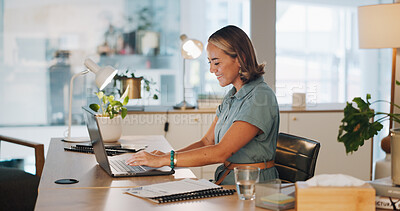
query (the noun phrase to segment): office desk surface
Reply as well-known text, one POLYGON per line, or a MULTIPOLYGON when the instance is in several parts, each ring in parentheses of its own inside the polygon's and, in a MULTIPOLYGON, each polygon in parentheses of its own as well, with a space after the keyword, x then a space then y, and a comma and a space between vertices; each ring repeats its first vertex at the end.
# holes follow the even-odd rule
MULTIPOLYGON (((130 187, 139 186, 169 181, 184 178, 196 178, 194 174, 187 168, 177 168, 175 174, 167 176, 132 177, 114 178, 108 175, 97 163, 94 154, 89 154, 76 152, 64 151, 64 147, 70 146, 75 143, 68 143, 64 142, 59 138, 53 138, 50 143, 49 149, 47 155, 43 172, 39 186, 40 195, 42 190, 48 189, 67 188, 88 188, 130 187), (77 179, 79 183, 67 185, 54 184, 54 180, 69 178, 77 179)), ((163 136, 126 136, 121 138, 120 143, 128 144, 148 145, 147 151, 159 150, 167 152, 173 149, 163 136)))
MULTIPOLYGON (((113 178, 111 177, 97 165, 94 155, 75 152, 64 151, 64 147, 72 144, 63 142, 59 139, 52 139, 50 145, 39 187, 39 192, 36 204, 35 210, 122 210, 140 210, 145 211, 149 210, 172 211, 201 211, 206 210, 231 211, 242 210, 257 211, 266 210, 261 208, 256 207, 254 201, 242 201, 238 199, 237 192, 233 195, 208 198, 161 204, 157 204, 144 199, 129 195, 124 193, 128 187, 133 187, 163 182, 185 178, 195 178, 195 175, 187 168, 177 169, 175 175, 165 176, 139 177, 113 178), (63 178, 76 178, 80 183, 69 185, 63 185, 55 184, 54 181, 63 178)), ((149 151, 157 149, 164 151, 170 151, 171 147, 165 138, 161 136, 136 136, 134 137, 122 137, 121 143, 146 144, 149 151)), ((225 188, 235 188, 235 186, 225 186, 225 188)))
MULTIPOLYGON (((239 200, 237 194, 226 196, 215 197, 204 199, 192 200, 162 204, 158 204, 130 195, 123 193, 127 188, 93 188, 89 189, 53 189, 39 194, 38 201, 36 205, 36 210, 103 210, 138 210, 145 211, 150 210, 169 211, 202 211, 206 210, 211 211, 258 211, 267 210, 255 206, 255 201, 243 201, 239 200)), ((235 188, 235 186, 223 186, 227 188, 235 188)))

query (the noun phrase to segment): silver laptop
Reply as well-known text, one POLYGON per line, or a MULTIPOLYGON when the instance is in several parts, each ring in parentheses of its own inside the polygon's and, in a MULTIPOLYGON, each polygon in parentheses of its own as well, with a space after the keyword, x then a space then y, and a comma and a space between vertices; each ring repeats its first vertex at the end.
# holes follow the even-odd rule
POLYGON ((146 166, 130 166, 125 164, 125 160, 119 159, 109 159, 106 152, 101 134, 99 130, 98 121, 97 123, 96 113, 87 107, 82 107, 83 109, 86 122, 94 153, 97 161, 101 168, 107 172, 110 176, 115 177, 143 176, 169 175, 175 173, 174 170, 167 166, 159 168, 154 168, 146 166))

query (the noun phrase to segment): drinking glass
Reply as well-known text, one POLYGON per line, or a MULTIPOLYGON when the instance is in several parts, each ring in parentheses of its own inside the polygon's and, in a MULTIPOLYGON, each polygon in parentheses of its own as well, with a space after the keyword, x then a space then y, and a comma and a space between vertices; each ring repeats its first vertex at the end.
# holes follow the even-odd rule
POLYGON ((258 182, 259 178, 260 169, 258 167, 248 166, 239 166, 234 168, 234 172, 236 185, 239 198, 239 199, 244 200, 254 200, 255 198, 255 184, 258 182))

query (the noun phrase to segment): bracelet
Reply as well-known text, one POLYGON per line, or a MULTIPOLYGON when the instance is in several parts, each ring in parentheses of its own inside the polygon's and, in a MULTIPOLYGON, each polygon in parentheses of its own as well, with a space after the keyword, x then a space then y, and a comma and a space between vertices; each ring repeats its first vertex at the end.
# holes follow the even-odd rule
POLYGON ((174 156, 174 157, 173 164, 174 162, 174 167, 176 167, 177 161, 177 154, 175 151, 174 156))
POLYGON ((175 154, 174 150, 171 150, 170 155, 170 165, 171 169, 174 169, 175 165, 174 167, 175 161, 174 163, 175 154))

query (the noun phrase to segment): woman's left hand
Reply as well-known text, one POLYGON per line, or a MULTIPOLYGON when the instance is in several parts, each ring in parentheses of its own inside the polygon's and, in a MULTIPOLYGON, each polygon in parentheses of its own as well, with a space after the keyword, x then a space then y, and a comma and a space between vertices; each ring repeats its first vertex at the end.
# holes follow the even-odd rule
POLYGON ((152 154, 144 151, 142 151, 132 155, 132 157, 127 160, 126 163, 127 164, 133 166, 143 165, 151 167, 161 167, 167 164, 163 164, 163 161, 165 156, 152 154))

